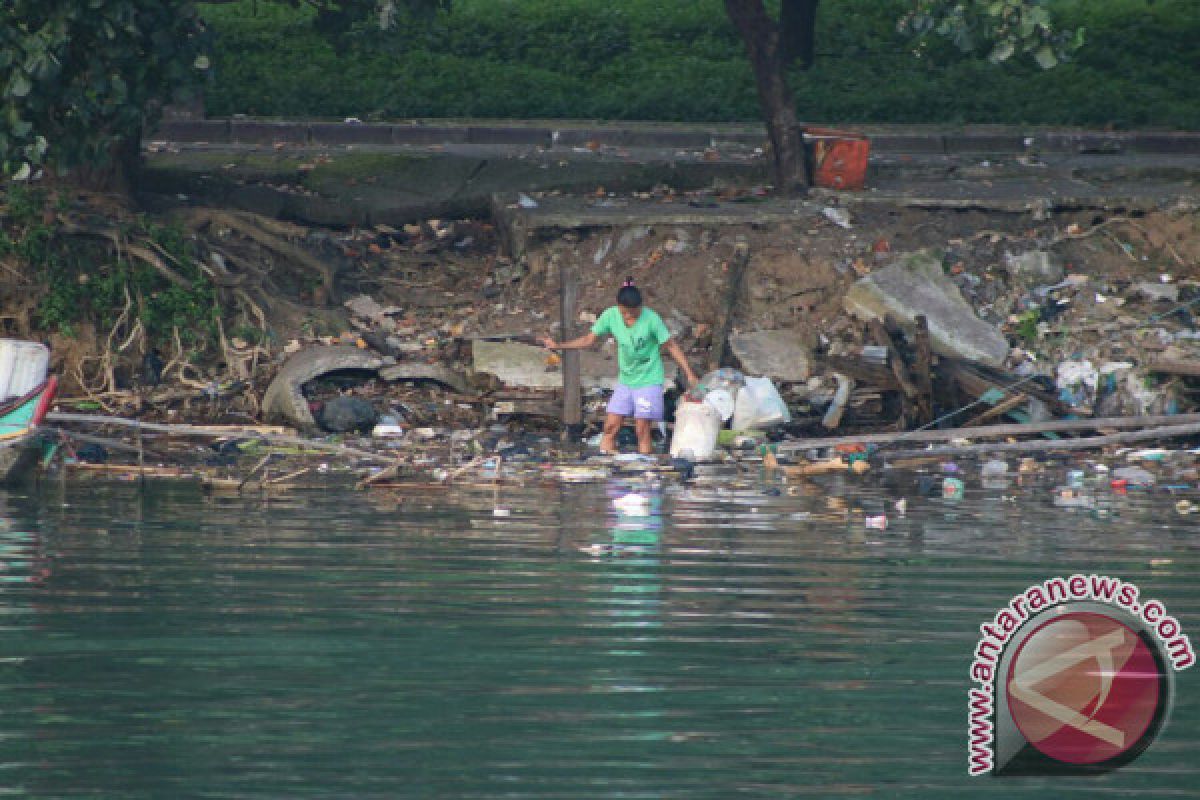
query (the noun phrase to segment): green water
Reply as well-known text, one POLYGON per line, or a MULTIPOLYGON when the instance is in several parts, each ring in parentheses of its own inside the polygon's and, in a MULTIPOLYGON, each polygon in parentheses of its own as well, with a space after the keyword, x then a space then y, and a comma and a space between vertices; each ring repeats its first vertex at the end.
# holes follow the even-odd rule
POLYGON ((639 488, 650 504, 622 513, 611 502, 629 488, 618 484, 488 491, 451 490, 406 497, 372 493, 310 493, 273 501, 208 498, 190 486, 68 483, 0 495, 0 794, 22 797, 526 797, 579 798, 1196 796, 1200 791, 1200 671, 1179 673, 1174 713, 1162 737, 1126 769, 1094 778, 967 778, 965 691, 978 625, 1029 583, 1080 570, 1117 574, 1164 601, 1195 639, 1200 637, 1197 525, 1173 511, 1174 498, 1136 494, 1113 499, 1113 515, 1103 518, 1054 510, 1046 487, 988 491, 971 480, 963 502, 913 497, 910 475, 886 487, 834 479, 803 496, 771 495, 756 487, 639 488), (856 506, 878 510, 899 495, 910 495, 909 513, 884 531, 866 530, 856 506), (846 518, 823 516, 833 496, 853 508, 846 518))

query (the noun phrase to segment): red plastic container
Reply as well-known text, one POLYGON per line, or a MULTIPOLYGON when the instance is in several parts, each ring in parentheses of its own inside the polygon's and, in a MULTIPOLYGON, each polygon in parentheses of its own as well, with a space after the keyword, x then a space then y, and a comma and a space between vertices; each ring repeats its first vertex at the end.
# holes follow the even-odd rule
POLYGON ((827 129, 810 128, 805 131, 806 139, 812 143, 814 171, 813 180, 816 185, 825 188, 849 190, 862 190, 865 186, 870 146, 868 138, 863 134, 827 129))

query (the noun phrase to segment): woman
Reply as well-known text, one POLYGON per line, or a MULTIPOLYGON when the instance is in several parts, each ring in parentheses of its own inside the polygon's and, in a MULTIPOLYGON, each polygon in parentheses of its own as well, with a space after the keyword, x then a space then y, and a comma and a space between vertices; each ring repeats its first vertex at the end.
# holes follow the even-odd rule
POLYGON ((545 347, 556 350, 585 349, 594 345, 600 336, 609 335, 617 341, 619 370, 618 382, 608 405, 600 446, 602 453, 616 453, 616 437, 627 417, 634 417, 639 452, 645 454, 653 453, 651 437, 652 423, 663 419, 664 374, 662 352, 668 353, 683 371, 689 386, 699 382, 680 347, 672 338, 660 316, 651 309, 643 307, 641 294, 630 277, 617 292, 617 305, 606 309, 595 322, 589 333, 570 341, 559 343, 548 337, 541 340, 545 347))

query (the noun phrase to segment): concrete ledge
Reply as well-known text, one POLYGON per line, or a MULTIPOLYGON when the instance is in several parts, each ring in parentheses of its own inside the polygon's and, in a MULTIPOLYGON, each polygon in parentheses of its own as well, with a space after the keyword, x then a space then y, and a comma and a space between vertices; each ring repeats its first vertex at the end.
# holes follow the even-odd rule
POLYGON ((391 127, 392 144, 401 145, 435 145, 467 142, 467 128, 450 126, 397 125, 391 127))
POLYGON ((1025 151, 1024 138, 1021 134, 967 133, 949 134, 944 137, 945 152, 950 154, 961 153, 1017 153, 1025 151))
POLYGON ((331 123, 313 123, 310 127, 311 140, 313 144, 341 145, 352 144, 364 144, 389 145, 393 143, 392 126, 386 125, 331 123))
POLYGON ((549 128, 506 126, 469 126, 466 133, 466 142, 472 144, 525 145, 539 146, 547 148, 551 146, 551 132, 549 128))
POLYGON ((286 122, 263 122, 243 120, 233 120, 230 124, 230 140, 236 143, 269 144, 284 142, 291 144, 307 144, 309 140, 309 125, 286 122))
MULTIPOLYGON (((356 144, 430 146, 444 144, 466 144, 553 147, 580 147, 594 141, 606 146, 695 150, 721 144, 760 147, 766 140, 766 133, 741 126, 715 127, 711 129, 563 124, 561 128, 512 124, 477 125, 451 124, 351 124, 327 121, 264 121, 244 119, 180 119, 162 121, 153 136, 175 142, 270 144, 275 143, 333 145, 356 144)), ((1083 153, 1200 154, 1200 132, 1165 131, 1153 132, 1119 132, 1076 130, 1028 130, 1003 126, 970 128, 955 132, 910 126, 866 126, 874 152, 938 155, 1025 153, 1027 138, 1042 152, 1083 153)), ((852 131, 860 127, 852 124, 839 126, 852 131)))
POLYGON ((943 137, 936 135, 922 135, 888 134, 876 134, 869 137, 872 152, 883 153, 929 154, 943 155, 946 151, 946 144, 943 137))
POLYGON ((156 138, 176 142, 226 143, 230 141, 230 125, 229 120, 209 120, 179 119, 163 121, 149 138, 156 138))
POLYGON ((715 134, 703 131, 625 131, 626 145, 633 146, 659 148, 688 149, 703 149, 709 147, 712 143, 715 134))
POLYGON ((709 147, 714 137, 712 133, 701 131, 647 131, 613 128, 585 128, 581 129, 562 129, 555 131, 557 137, 555 141, 558 146, 572 147, 585 146, 592 141, 606 146, 699 149, 709 147))
POLYGON ((1123 153, 1128 147, 1130 137, 1126 134, 1102 132, 1046 132, 1033 136, 1035 148, 1044 152, 1083 153, 1123 153))
POLYGON ((763 147, 768 141, 766 132, 764 131, 752 133, 747 132, 739 133, 726 133, 718 131, 712 134, 712 138, 718 146, 729 143, 752 148, 763 147))
POLYGON ((1200 133, 1135 133, 1131 135, 1131 144, 1134 151, 1141 153, 1155 153, 1186 154, 1193 155, 1200 154, 1200 133))
POLYGON ((552 134, 552 140, 557 146, 568 147, 580 147, 585 146, 594 141, 604 145, 613 146, 627 144, 623 141, 624 135, 624 130, 616 128, 601 128, 579 129, 573 128, 555 130, 552 134))

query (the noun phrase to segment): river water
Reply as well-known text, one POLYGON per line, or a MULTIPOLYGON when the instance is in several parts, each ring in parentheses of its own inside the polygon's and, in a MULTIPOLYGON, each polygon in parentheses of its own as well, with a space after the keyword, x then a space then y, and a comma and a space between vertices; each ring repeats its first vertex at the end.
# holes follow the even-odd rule
POLYGON ((896 474, 887 480, 834 478, 793 493, 770 484, 665 486, 620 483, 391 493, 309 492, 273 500, 207 497, 191 485, 65 482, 0 495, 0 794, 30 797, 535 797, 576 798, 1200 796, 1200 682, 1192 670, 1179 673, 1173 714, 1158 742, 1124 770, 1089 778, 968 778, 966 738, 968 671, 980 624, 1028 584, 1081 570, 1121 576, 1162 600, 1194 636, 1200 631, 1197 525, 1160 492, 1112 496, 1105 515, 1054 508, 1047 485, 986 489, 970 478, 962 501, 917 495, 914 475, 896 474), (863 515, 887 510, 887 530, 866 529, 863 515), (614 506, 632 487, 646 503, 614 506), (889 508, 902 495, 910 498, 906 516, 889 508))

